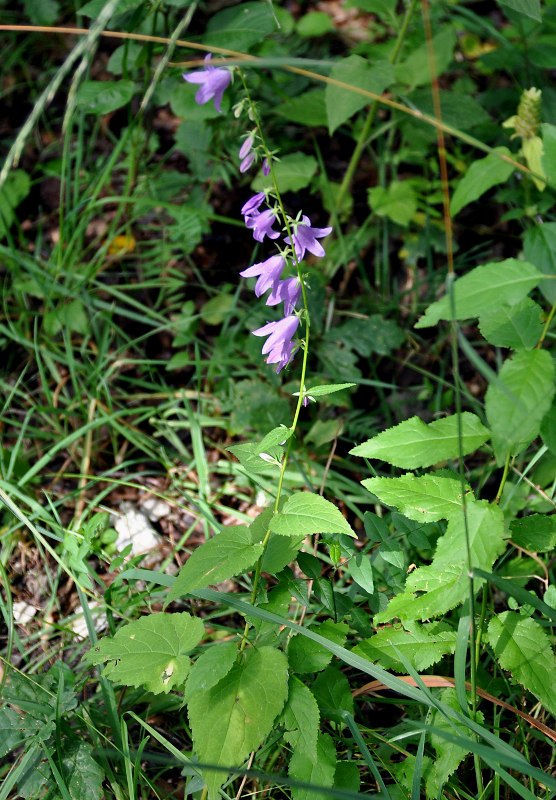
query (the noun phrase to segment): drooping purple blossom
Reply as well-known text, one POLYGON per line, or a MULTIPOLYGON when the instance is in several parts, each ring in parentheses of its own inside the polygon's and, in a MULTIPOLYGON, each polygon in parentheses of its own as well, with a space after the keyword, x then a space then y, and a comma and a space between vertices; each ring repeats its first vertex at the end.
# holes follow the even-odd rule
POLYGON ((317 239, 327 236, 332 231, 332 227, 320 228, 312 227, 310 219, 304 214, 301 222, 296 225, 296 230, 292 235, 292 242, 287 236, 285 240, 288 244, 292 243, 298 263, 303 259, 307 250, 314 255, 318 257, 323 257, 325 253, 324 249, 317 239))
POLYGON ((245 173, 252 165, 255 159, 255 152, 252 151, 248 153, 246 157, 242 159, 240 166, 240 173, 245 173))
POLYGON ((253 134, 249 134, 243 143, 240 149, 238 154, 240 159, 244 159, 247 154, 251 151, 254 143, 254 138, 253 134))
POLYGON ((255 195, 248 200, 242 207, 241 212, 245 217, 250 216, 257 212, 260 206, 267 196, 264 191, 255 195))
POLYGON ((292 342, 292 338, 296 331, 299 324, 299 317, 293 315, 289 315, 278 321, 271 322, 252 332, 257 336, 266 336, 268 337, 262 348, 262 355, 268 354, 267 363, 278 363, 276 371, 278 374, 282 368, 287 365, 293 354, 297 346, 292 342))
POLYGON ((205 66, 203 70, 191 73, 184 73, 183 77, 187 82, 201 85, 195 96, 195 101, 199 104, 204 104, 214 98, 214 104, 217 111, 221 114, 221 104, 224 92, 231 80, 231 73, 229 69, 223 68, 217 68, 210 65, 212 54, 208 53, 205 57, 205 66))
POLYGON ((298 277, 290 277, 283 280, 278 281, 273 287, 272 291, 266 301, 266 305, 271 306, 277 305, 281 302, 284 302, 284 313, 286 316, 291 314, 298 303, 301 296, 301 285, 298 277))
POLYGON ((251 216, 245 216, 245 221, 246 227, 253 230, 253 236, 256 241, 262 242, 265 236, 271 239, 275 239, 279 237, 280 233, 272 229, 272 225, 276 218, 276 212, 272 209, 267 209, 261 213, 252 214, 251 216))
POLYGON ((243 277, 252 277, 259 276, 255 286, 255 294, 258 298, 271 287, 274 291, 278 284, 280 277, 285 265, 285 258, 280 255, 275 255, 262 262, 253 265, 239 273, 243 277))

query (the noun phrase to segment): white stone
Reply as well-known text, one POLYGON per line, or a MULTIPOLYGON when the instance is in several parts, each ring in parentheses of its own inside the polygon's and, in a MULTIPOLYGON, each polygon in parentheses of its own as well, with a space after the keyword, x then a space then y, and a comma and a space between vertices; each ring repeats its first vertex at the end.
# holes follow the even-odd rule
POLYGON ((13 603, 13 615, 15 623, 20 625, 24 625, 32 619, 37 612, 36 608, 30 604, 24 601, 17 601, 13 603))
POLYGON ((161 519, 170 515, 171 511, 171 507, 165 502, 154 496, 149 496, 141 504, 141 508, 151 522, 157 522, 161 519))
POLYGON ((135 508, 123 507, 124 513, 116 517, 114 523, 114 527, 118 534, 118 538, 116 542, 116 548, 120 552, 131 543, 132 546, 132 554, 139 554, 147 553, 160 546, 162 539, 153 528, 143 512, 135 508))

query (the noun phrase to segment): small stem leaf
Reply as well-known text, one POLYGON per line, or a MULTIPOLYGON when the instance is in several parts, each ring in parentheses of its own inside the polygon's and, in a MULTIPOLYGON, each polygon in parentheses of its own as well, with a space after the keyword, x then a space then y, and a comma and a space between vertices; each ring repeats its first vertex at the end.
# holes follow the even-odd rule
POLYGON ((284 426, 280 426, 275 428, 265 435, 262 441, 257 447, 257 453, 268 453, 269 449, 274 449, 278 445, 282 445, 292 436, 292 430, 284 426))
POLYGON ((317 744, 317 755, 316 760, 300 748, 295 750, 290 761, 288 772, 291 777, 309 784, 308 788, 292 787, 292 800, 315 800, 325 796, 319 794, 318 787, 333 787, 336 766, 336 753, 333 740, 329 734, 319 734, 317 744))
POLYGON ((492 618, 488 627, 487 638, 502 668, 510 671, 515 679, 535 695, 552 714, 556 715, 556 666, 549 638, 541 626, 530 617, 525 617, 513 611, 507 611, 492 618))
POLYGON ((220 642, 215 646, 211 646, 200 655, 192 666, 186 685, 184 696, 186 700, 198 693, 210 689, 220 681, 230 671, 238 656, 238 646, 236 642, 220 642))
MULTIPOLYGON (((214 686, 191 697, 188 704, 188 711, 195 748, 201 763, 233 768, 241 765, 250 752, 258 748, 270 732, 275 718, 281 711, 287 696, 287 660, 283 653, 271 647, 246 650, 242 663, 236 663, 228 673, 214 686)), ((208 788, 209 800, 213 800, 218 797, 218 790, 226 778, 225 773, 202 770, 208 788)))
MULTIPOLYGON (((410 519, 425 522, 431 522, 449 518, 460 513, 463 506, 460 480, 428 474, 418 477, 410 473, 396 478, 379 477, 363 480, 362 484, 383 503, 398 508, 400 512, 410 519)), ((467 500, 473 500, 470 492, 467 500)))
POLYGON ((303 395, 315 398, 318 397, 322 397, 332 393, 347 389, 357 385, 356 383, 343 383, 339 384, 329 384, 319 385, 305 390, 303 395))
POLYGON ((420 672, 427 669, 438 661, 446 654, 454 652, 457 635, 446 623, 432 623, 421 625, 416 622, 407 622, 404 627, 386 627, 381 629, 373 636, 357 645, 352 651, 373 662, 379 663, 383 667, 400 673, 405 671, 405 667, 396 653, 396 649, 402 652, 415 669, 420 672))
POLYGON ((283 736, 293 748, 303 751, 312 759, 317 759, 317 742, 319 731, 319 724, 320 716, 317 703, 310 689, 294 676, 290 676, 288 698, 282 714, 282 719, 286 729, 283 736))
POLYGON ((463 412, 460 417, 458 426, 458 415, 454 415, 426 424, 417 415, 381 433, 350 451, 351 455, 380 459, 403 469, 413 469, 430 466, 446 459, 459 457, 460 452, 459 447, 460 429, 461 425, 461 446, 463 455, 473 452, 490 438, 490 433, 473 413, 463 412))
POLYGON ((542 419, 550 409, 554 393, 554 363, 551 355, 545 350, 536 349, 532 351, 519 351, 510 359, 506 360, 500 371, 498 381, 489 385, 485 399, 486 414, 492 431, 493 444, 498 464, 503 464, 508 453, 512 456, 520 454, 539 434, 542 419))
POLYGON ((541 307, 530 298, 526 297, 514 306, 504 305, 482 314, 479 320, 479 329, 486 340, 495 346, 511 348, 515 350, 520 349, 533 349, 540 339, 543 328, 543 312, 541 307))
POLYGON ((183 684, 190 670, 191 662, 186 654, 194 648, 204 635, 204 627, 202 621, 185 612, 172 614, 166 613, 150 614, 121 627, 113 638, 104 638, 86 654, 90 663, 97 665, 108 661, 103 674, 114 681, 129 686, 139 687, 144 686, 153 693, 167 693, 172 688, 183 684))
MULTIPOLYGON (((454 284, 454 319, 473 319, 504 304, 514 305, 524 298, 545 276, 533 264, 515 259, 508 259, 498 263, 489 263, 475 268, 456 280, 454 284)), ((415 328, 423 328, 435 325, 440 319, 447 320, 452 319, 451 298, 447 295, 441 299, 431 304, 416 324, 415 328)))
MULTIPOLYGON (((469 591, 467 564, 466 529, 464 516, 462 512, 450 518, 445 535, 439 539, 433 560, 430 565, 418 568, 408 575, 405 591, 392 599, 386 609, 375 616, 375 622, 386 622, 397 616, 404 621, 421 620, 437 617, 465 601, 469 591), (417 596, 415 592, 424 593, 417 596)), ((471 563, 473 567, 490 570, 495 560, 505 549, 503 513, 500 508, 485 501, 469 501, 467 507, 467 528, 469 539, 471 563)), ((478 580, 475 585, 477 591, 480 585, 478 580)))
POLYGON ((262 544, 256 544, 252 542, 252 534, 249 529, 243 526, 231 526, 224 529, 195 550, 189 558, 180 572, 168 595, 167 603, 179 598, 197 589, 216 584, 248 570, 257 560, 263 552, 262 544))
POLYGON ((285 503, 280 513, 274 516, 270 523, 270 529, 279 535, 299 537, 319 533, 343 533, 355 538, 356 536, 351 527, 337 507, 319 495, 306 492, 299 492, 292 495, 285 503))
MULTIPOLYGON (((268 462, 260 457, 259 449, 259 445, 255 443, 244 443, 239 445, 233 445, 226 448, 229 451, 238 459, 242 467, 248 472, 253 474, 268 473, 270 467, 268 462)), ((275 446, 266 450, 266 455, 274 459, 271 465, 275 465, 276 462, 280 462, 283 456, 283 448, 279 446, 275 446)))

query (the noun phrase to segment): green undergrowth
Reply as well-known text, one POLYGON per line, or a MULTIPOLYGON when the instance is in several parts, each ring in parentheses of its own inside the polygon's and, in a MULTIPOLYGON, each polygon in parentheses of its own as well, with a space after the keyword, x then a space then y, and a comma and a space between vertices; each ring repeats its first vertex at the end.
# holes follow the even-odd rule
POLYGON ((456 798, 463 800, 554 797, 556 682, 551 634, 556 615, 554 580, 556 445, 554 341, 556 218, 556 93, 551 83, 556 4, 528 0, 483 4, 369 2, 291 6, 250 1, 220 8, 177 0, 28 0, 0 6, 3 25, 63 26, 88 32, 4 30, 0 149, 1 402, 0 407, 0 550, 1 610, 0 799, 212 798, 456 798), (289 221, 304 213, 319 227, 333 226, 322 258, 308 258, 300 271, 306 301, 295 359, 280 375, 261 357, 262 340, 250 333, 278 316, 251 293, 255 281, 237 274, 268 255, 241 222, 241 205, 266 186, 289 221), (201 105, 181 75, 200 68, 206 51, 234 72, 219 113, 212 101, 201 105), (237 151, 252 129, 274 169, 240 173, 237 151), (138 524, 150 544, 140 547, 129 531, 138 524))

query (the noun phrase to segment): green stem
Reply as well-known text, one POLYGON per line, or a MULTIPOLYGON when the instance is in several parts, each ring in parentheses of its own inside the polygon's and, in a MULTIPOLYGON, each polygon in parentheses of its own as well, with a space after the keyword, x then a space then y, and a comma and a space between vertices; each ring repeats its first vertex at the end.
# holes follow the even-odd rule
POLYGON ((552 307, 549 313, 542 332, 538 342, 535 348, 541 348, 556 311, 556 301, 552 307))
MULTIPOLYGON (((342 202, 351 184, 352 179, 363 150, 366 144, 374 119, 378 105, 378 100, 374 100, 371 105, 366 119, 360 133, 335 201, 335 213, 337 213, 341 207, 342 202)), ((417 0, 412 0, 406 11, 395 45, 394 49, 389 59, 391 64, 395 64, 401 50, 410 20, 417 2, 417 0)))
POLYGON ((503 474, 501 480, 497 494, 495 499, 495 503, 499 504, 501 497, 508 475, 509 471, 510 459, 510 453, 508 452, 507 456, 505 461, 503 474))

